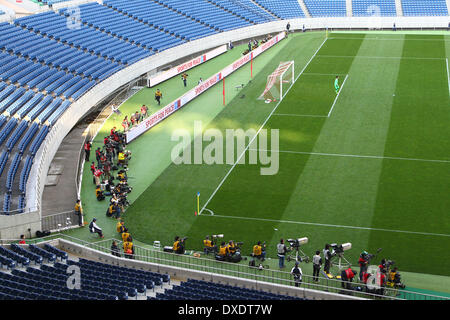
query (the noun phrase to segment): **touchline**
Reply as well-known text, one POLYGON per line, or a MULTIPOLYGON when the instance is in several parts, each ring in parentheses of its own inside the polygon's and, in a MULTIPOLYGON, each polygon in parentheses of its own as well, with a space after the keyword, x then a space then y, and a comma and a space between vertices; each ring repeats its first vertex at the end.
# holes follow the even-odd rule
POLYGON ((172 133, 171 140, 178 142, 173 148, 171 152, 171 158, 173 163, 177 165, 182 164, 205 164, 209 165, 218 164, 227 164, 235 166, 237 164, 261 164, 260 175, 274 175, 278 173, 279 167, 279 152, 272 152, 279 149, 279 129, 263 129, 258 132, 254 129, 225 129, 225 137, 223 131, 215 128, 209 128, 203 131, 203 126, 201 121, 194 121, 193 140, 191 133, 185 129, 177 129, 172 133), (270 141, 271 149, 267 149, 269 137, 270 135, 270 141), (248 157, 244 156, 247 150, 248 157))

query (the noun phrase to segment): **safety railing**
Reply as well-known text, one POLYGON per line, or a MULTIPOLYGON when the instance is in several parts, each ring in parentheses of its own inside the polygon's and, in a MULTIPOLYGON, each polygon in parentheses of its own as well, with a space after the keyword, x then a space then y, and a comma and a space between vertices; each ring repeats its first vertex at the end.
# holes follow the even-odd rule
MULTIPOLYGON (((260 282, 264 282, 282 285, 293 286, 295 282, 290 272, 263 268, 250 267, 246 264, 223 262, 217 261, 212 258, 206 258, 196 257, 192 255, 182 255, 166 252, 149 247, 149 248, 134 245, 135 252, 132 258, 136 260, 153 263, 163 266, 168 266, 185 269, 199 271, 219 275, 223 275, 260 282)), ((446 297, 394 289, 385 287, 382 294, 367 291, 368 288, 362 283, 352 282, 353 290, 343 289, 341 280, 331 279, 327 279, 324 275, 320 275, 317 282, 311 275, 303 275, 300 288, 322 291, 333 293, 350 295, 354 297, 379 300, 450 300, 450 298, 446 297)), ((60 238, 105 253, 111 254, 111 245, 114 240, 120 249, 123 242, 113 239, 101 240, 97 242, 89 242, 66 235, 62 234, 55 234, 48 237, 33 239, 31 243, 36 243, 60 238)), ((9 242, 4 240, 0 240, 1 245, 9 242)), ((125 257, 123 253, 120 256, 125 257)))
POLYGON ((83 223, 79 221, 79 217, 74 210, 42 216, 41 221, 42 226, 42 230, 47 230, 51 232, 57 232, 70 229, 79 227, 83 223))

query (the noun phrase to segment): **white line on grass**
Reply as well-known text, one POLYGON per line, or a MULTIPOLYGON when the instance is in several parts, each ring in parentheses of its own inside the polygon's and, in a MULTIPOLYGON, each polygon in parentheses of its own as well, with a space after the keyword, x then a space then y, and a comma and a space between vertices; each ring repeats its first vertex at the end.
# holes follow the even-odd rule
POLYGON ((340 157, 363 158, 376 159, 399 160, 410 161, 427 162, 450 163, 450 160, 442 160, 414 158, 391 157, 387 156, 360 155, 346 154, 323 153, 313 152, 290 151, 276 150, 253 149, 249 149, 250 151, 273 152, 284 153, 297 154, 306 155, 325 156, 340 157))
MULTIPOLYGON (((258 135, 267 122, 271 117, 282 101, 281 98, 276 105, 253 137, 244 150, 230 169, 227 173, 213 192, 200 211, 199 214, 200 215, 223 184, 236 165, 240 160, 254 140, 258 135)), ((314 54, 294 80, 294 83, 287 89, 286 94, 288 93, 298 79, 303 73, 320 50, 327 40, 327 37, 321 44, 314 54)))
POLYGON ((316 57, 321 58, 356 58, 377 59, 402 59, 423 60, 445 60, 445 58, 431 57, 402 57, 382 56, 368 56, 358 55, 354 56, 342 55, 319 55, 316 57))
POLYGON ((450 39, 448 40, 444 38, 445 39, 415 39, 395 38, 369 38, 365 37, 361 38, 353 38, 335 37, 331 37, 328 39, 333 40, 365 40, 384 41, 441 41, 445 42, 450 41, 450 39))
POLYGON ((274 113, 273 116, 285 116, 302 117, 313 117, 326 118, 329 116, 323 115, 313 115, 297 114, 286 114, 278 113, 274 113))
POLYGON ((347 74, 338 93, 328 114, 327 117, 331 117, 330 116, 336 103, 341 92, 342 91, 346 81, 348 77, 348 74, 347 74))
POLYGON ((448 57, 446 60, 446 65, 447 73, 448 81, 449 93, 449 97, 450 95, 450 75, 449 70, 448 57))
POLYGON ((303 73, 303 75, 309 75, 324 76, 343 76, 347 74, 338 74, 322 73, 303 73))
POLYGON ((324 227, 343 228, 363 230, 378 231, 398 233, 414 234, 419 235, 435 236, 446 237, 450 237, 450 234, 429 233, 425 232, 420 232, 400 230, 387 229, 366 227, 353 226, 339 225, 327 224, 317 223, 298 221, 280 220, 260 218, 246 217, 234 216, 214 215, 209 217, 229 218, 232 219, 248 220, 259 221, 280 223, 308 225, 324 227))

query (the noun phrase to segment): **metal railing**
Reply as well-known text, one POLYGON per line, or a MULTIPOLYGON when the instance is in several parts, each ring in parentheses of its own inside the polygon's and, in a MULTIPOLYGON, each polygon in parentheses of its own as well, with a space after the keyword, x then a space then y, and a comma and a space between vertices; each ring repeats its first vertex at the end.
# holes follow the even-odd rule
MULTIPOLYGON (((180 255, 166 252, 152 248, 147 248, 134 245, 135 251, 133 259, 157 264, 161 266, 167 266, 203 272, 218 275, 223 275, 260 282, 291 286, 295 284, 292 276, 289 272, 277 270, 265 269, 250 267, 246 264, 223 262, 208 258, 195 257, 191 255, 180 255)), ((440 296, 400 290, 389 288, 384 288, 383 295, 366 292, 366 285, 357 282, 352 283, 353 287, 359 287, 361 291, 355 290, 349 290, 342 288, 342 281, 335 279, 327 279, 324 275, 320 275, 318 281, 314 281, 313 277, 309 275, 303 275, 300 288, 317 290, 332 293, 350 295, 354 297, 381 300, 450 300, 449 297, 440 296)), ((66 235, 62 234, 55 234, 50 236, 31 240, 27 240, 27 243, 37 243, 45 241, 54 240, 59 238, 105 253, 111 254, 111 247, 112 241, 116 241, 119 247, 123 244, 120 240, 112 239, 103 240, 96 242, 89 242, 66 235)), ((0 244, 6 244, 19 240, 0 240, 0 244)))
POLYGON ((70 210, 72 211, 67 211, 44 216, 42 216, 41 220, 42 230, 47 230, 51 232, 57 232, 71 229, 75 228, 80 227, 79 216, 75 214, 75 210, 70 210))

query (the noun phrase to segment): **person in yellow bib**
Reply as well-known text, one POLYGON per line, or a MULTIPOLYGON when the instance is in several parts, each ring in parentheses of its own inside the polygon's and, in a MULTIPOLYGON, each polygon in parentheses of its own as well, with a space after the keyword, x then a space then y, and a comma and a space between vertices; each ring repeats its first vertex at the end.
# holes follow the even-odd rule
POLYGON ((261 243, 261 241, 258 241, 256 245, 253 246, 253 257, 254 257, 261 260, 262 261, 264 261, 265 257, 265 251, 263 247, 265 247, 261 243))
POLYGON ((130 235, 123 243, 124 252, 124 256, 127 258, 131 259, 135 258, 133 256, 135 252, 134 251, 134 246, 132 241, 132 237, 130 235))
POLYGON ((122 151, 118 153, 118 165, 122 165, 122 167, 125 163, 125 155, 123 151, 122 151))
POLYGON ((80 200, 77 200, 74 209, 75 213, 78 217, 79 226, 83 226, 83 220, 82 215, 83 217, 83 211, 80 200))
POLYGON ((204 253, 207 254, 212 253, 210 252, 215 252, 217 248, 214 244, 212 240, 210 240, 209 236, 205 236, 207 237, 203 240, 204 249, 204 253))
POLYGON ((221 261, 225 261, 227 254, 227 246, 225 242, 222 242, 218 250, 218 252, 216 256, 216 260, 221 261))
POLYGON ((172 248, 174 253, 180 254, 184 254, 185 250, 184 245, 184 239, 179 238, 181 237, 176 236, 173 244, 173 248, 172 248))
POLYGON ((235 254, 237 249, 235 244, 234 244, 233 240, 230 240, 228 245, 227 246, 227 253, 230 257, 234 255, 235 254))
POLYGON ((158 105, 160 105, 160 101, 162 98, 162 94, 160 90, 158 88, 157 91, 155 93, 155 99, 158 103, 158 105))
POLYGON ((130 236, 130 233, 128 233, 128 229, 126 228, 125 228, 123 233, 121 235, 123 243, 124 241, 125 243, 130 236))
POLYGON ((121 234, 125 231, 124 221, 123 221, 119 219, 119 221, 116 226, 116 231, 121 234))

